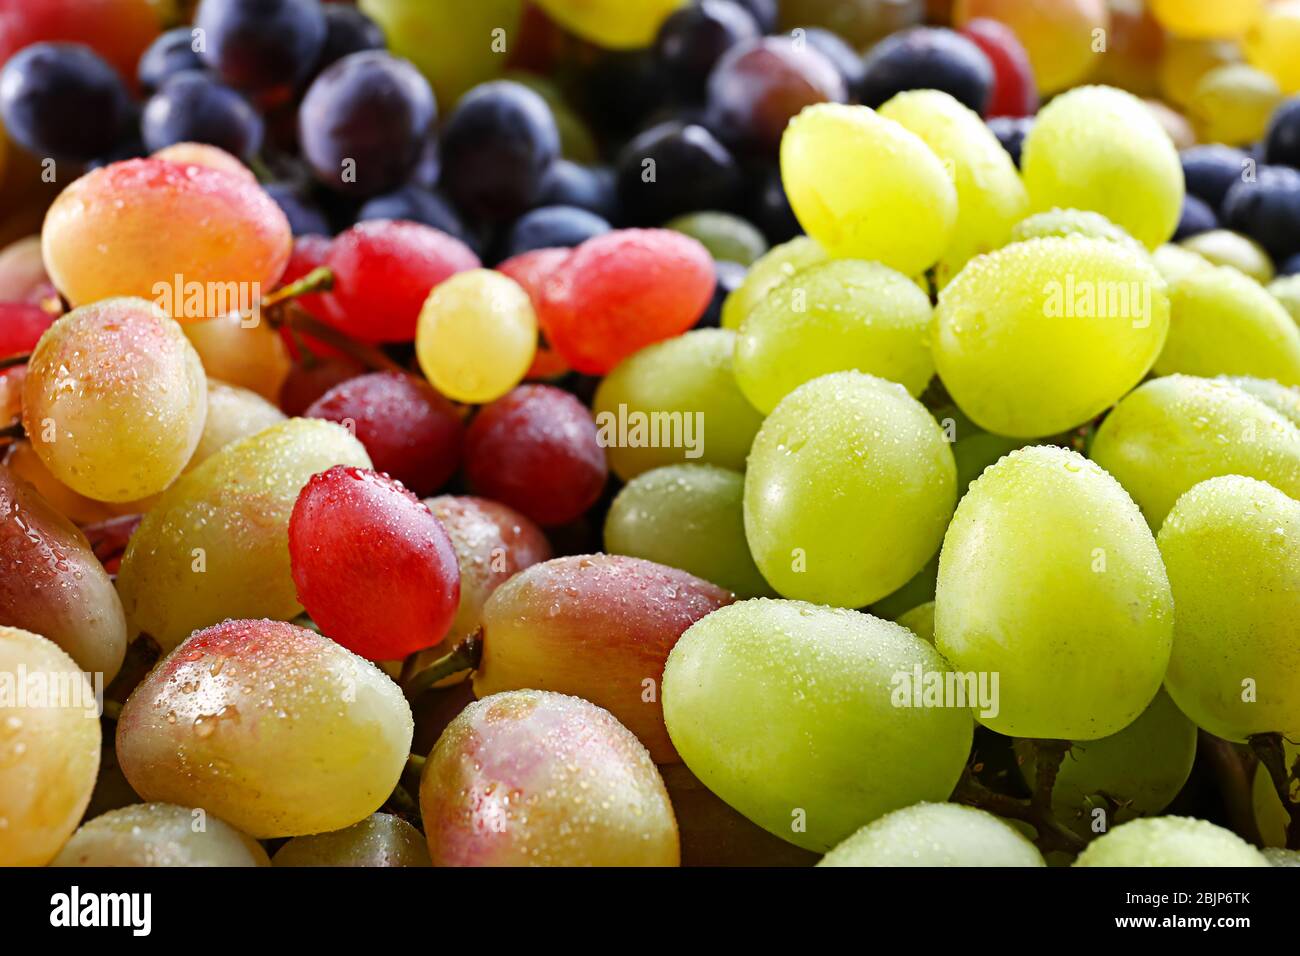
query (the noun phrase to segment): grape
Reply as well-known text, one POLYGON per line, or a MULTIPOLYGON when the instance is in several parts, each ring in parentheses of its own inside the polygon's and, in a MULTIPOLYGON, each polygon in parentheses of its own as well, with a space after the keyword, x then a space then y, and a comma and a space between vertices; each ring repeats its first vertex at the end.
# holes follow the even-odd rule
POLYGON ((583 243, 559 266, 546 288, 539 319, 549 341, 573 369, 588 374, 606 374, 621 361, 643 347, 674 337, 692 327, 709 305, 716 281, 713 260, 701 244, 679 233, 662 229, 628 229, 615 231, 583 243))
POLYGON ((199 53, 205 65, 231 86, 252 91, 262 91, 291 85, 305 78, 319 57, 324 45, 326 26, 320 3, 315 0, 201 0, 194 18, 195 29, 202 31, 206 41, 199 53))
POLYGON ((100 674, 110 683, 121 667, 127 643, 126 625, 122 605, 107 574, 92 552, 84 534, 9 467, 0 467, 0 510, 7 518, 0 526, 0 622, 7 626, 28 629, 37 628, 87 672, 100 674))
POLYGON ((1011 28, 1024 46, 1033 69, 1040 93, 1053 93, 1074 85, 1087 77, 1097 65, 1098 57, 1094 43, 1098 32, 1105 33, 1110 21, 1106 0, 1057 0, 1047 3, 1027 3, 1022 0, 955 0, 951 17, 955 26, 963 27, 976 18, 986 18, 1002 22, 1011 28))
POLYGON ((877 263, 854 260, 837 260, 810 267, 784 283, 749 311, 736 338, 735 378, 750 402, 762 412, 771 412, 785 395, 803 383, 831 372, 855 368, 901 384, 914 396, 921 394, 935 372, 929 344, 929 328, 932 312, 929 298, 907 277, 877 263))
POLYGON ((950 405, 941 408, 933 414, 945 433, 945 438, 951 438, 953 455, 957 466, 958 496, 964 495, 972 482, 980 476, 987 467, 995 463, 1008 453, 1024 446, 1024 440, 994 434, 981 429, 955 406, 950 405))
POLYGON ((911 609, 898 617, 895 622, 906 628, 923 640, 933 645, 935 640, 934 629, 935 601, 929 601, 911 609))
POLYGON ((1263 138, 1271 115, 1282 101, 1282 94, 1276 80, 1267 73, 1247 65, 1234 63, 1216 67, 1203 75, 1197 83, 1187 105, 1187 113, 1201 141, 1234 145, 1250 145, 1263 138))
POLYGON ((318 180, 331 189, 357 196, 374 196, 400 186, 414 170, 437 117, 437 104, 428 82, 411 63, 379 50, 351 54, 331 65, 314 80, 304 96, 298 116, 298 134, 307 163, 318 180))
POLYGON ((1300 387, 1282 385, 1274 381, 1242 376, 1221 376, 1224 380, 1251 395, 1291 421, 1295 425, 1300 429, 1300 387))
POLYGON ((313 67, 317 72, 350 54, 387 48, 387 41, 383 29, 367 15, 354 7, 338 4, 327 4, 322 7, 326 28, 325 38, 321 53, 313 67))
POLYGON ((973 42, 987 57, 993 69, 993 86, 985 114, 991 117, 1019 117, 1031 115, 1037 111, 1039 103, 1034 74, 1026 50, 1012 29, 999 21, 985 18, 974 18, 963 27, 962 34, 973 42))
POLYGON ((1252 168, 1255 163, 1243 150, 1215 144, 1196 146, 1180 152, 1180 161, 1183 167, 1187 192, 1200 198, 1215 209, 1221 207, 1229 189, 1242 178, 1248 168, 1252 168))
POLYGON ((1300 165, 1300 99, 1291 97, 1280 104, 1269 119, 1263 146, 1264 150, 1263 161, 1270 164, 1279 164, 1295 167, 1300 165))
POLYGON ((1270 282, 1274 276, 1274 266, 1267 252, 1256 242, 1240 234, 1224 229, 1215 228, 1181 240, 1180 247, 1194 251, 1213 265, 1230 266, 1262 284, 1270 282))
POLYGON ((713 465, 683 464, 662 467, 637 475, 620 492, 611 505, 603 528, 606 551, 649 560, 685 571, 712 582, 744 598, 774 595, 755 565, 745 538, 743 519, 743 474, 713 465))
POLYGON ((158 34, 159 20, 152 0, 40 0, 39 4, 25 0, 0 0, 0 64, 24 48, 42 41, 62 41, 90 45, 125 77, 132 76, 141 55, 158 34))
POLYGON ((828 867, 991 867, 1046 867, 1043 857, 1030 841, 1017 830, 992 814, 970 807, 946 803, 920 803, 887 814, 864 827, 833 848, 818 865, 828 867))
POLYGON ((379 219, 403 220, 422 224, 442 231, 464 243, 476 252, 481 240, 468 229, 455 207, 441 192, 432 191, 417 185, 409 184, 392 192, 371 198, 359 210, 356 217, 358 222, 379 219))
POLYGON ((375 220, 358 223, 332 241, 325 263, 335 274, 335 289, 326 296, 323 319, 353 337, 370 342, 409 341, 415 338, 420 316, 431 290, 453 275, 480 267, 479 259, 464 243, 434 228, 411 222, 375 220))
POLYGON ((1167 243, 1157 248, 1151 255, 1151 261, 1167 283, 1171 283, 1190 273, 1212 268, 1213 264, 1203 256, 1182 246, 1167 243))
POLYGON ((593 237, 607 233, 611 228, 608 222, 599 216, 586 210, 570 206, 542 206, 523 215, 512 225, 504 243, 504 252, 509 258, 531 251, 552 248, 573 247, 593 237))
POLYGON ((936 271, 937 283, 941 289, 972 256, 1003 246, 1014 223, 1025 215, 1028 201, 1024 187, 1009 156, 977 115, 943 92, 924 90, 897 94, 880 108, 879 116, 895 121, 921 138, 953 172, 958 201, 958 212, 954 233, 936 271))
POLYGON ((724 261, 737 263, 743 266, 750 266, 768 251, 768 244, 761 231, 749 221, 730 213, 714 211, 701 211, 679 216, 666 223, 665 228, 675 230, 695 239, 705 246, 716 263, 724 261))
POLYGON ((1176 599, 1174 650, 1166 683, 1173 700, 1200 726, 1223 739, 1242 741, 1255 733, 1300 733, 1300 591, 1294 575, 1300 564, 1300 503, 1265 482, 1234 475, 1214 478, 1197 485, 1180 497, 1161 527, 1158 539, 1176 599))
POLYGON ((339 464, 368 468, 371 464, 361 444, 337 424, 314 420, 290 419, 229 445, 172 485, 151 509, 131 539, 116 583, 133 632, 148 632, 164 650, 172 649, 194 630, 233 617, 257 615, 288 619, 301 612, 291 573, 287 534, 291 512, 300 491, 312 475, 339 464))
POLYGON ((600 496, 608 476, 605 456, 588 409, 571 394, 547 385, 522 385, 478 412, 467 433, 465 475, 476 492, 514 508, 542 526, 560 525, 579 518, 600 496))
POLYGON ((1264 0, 1238 0, 1232 3, 1222 3, 1217 0, 1152 0, 1151 6, 1152 12, 1161 25, 1171 32, 1186 37, 1231 38, 1245 33, 1261 16, 1265 7, 1264 0))
POLYGON ((1014 451, 984 472, 958 504, 940 556, 935 613, 936 646, 959 672, 1000 673, 1000 699, 994 709, 980 713, 981 723, 1000 734, 1037 738, 1090 740, 1116 733, 1137 718, 1159 690, 1169 657, 1174 625, 1173 601, 1155 540, 1125 489, 1098 466, 1067 449, 1037 446, 1014 451))
POLYGON ((1244 178, 1229 189, 1223 203, 1222 218, 1224 225, 1257 241, 1280 263, 1300 252, 1300 239, 1296 227, 1300 212, 1300 171, 1287 167, 1265 166, 1252 178, 1244 178))
POLYGON ((624 482, 651 468, 686 462, 712 464, 741 471, 763 417, 748 403, 736 382, 731 365, 737 335, 727 330, 700 329, 649 347, 620 363, 598 386, 592 405, 611 468, 624 482))
POLYGON ((844 81, 846 90, 852 99, 852 91, 857 90, 864 81, 865 67, 859 52, 837 33, 820 27, 799 27, 803 32, 803 41, 832 63, 844 81))
MULTIPOLYGON (((527 293, 535 313, 539 313, 544 303, 545 285, 563 262, 567 260, 571 250, 564 248, 552 249, 537 249, 507 259, 496 266, 496 270, 517 282, 527 293)), ((525 378, 534 379, 539 378, 546 379, 558 377, 569 371, 567 364, 549 344, 539 335, 536 354, 525 378)))
MULTIPOLYGON (((298 238, 310 236, 321 239, 333 231, 321 210, 304 195, 305 190, 297 186, 284 183, 268 183, 263 186, 266 192, 280 208, 290 225, 293 235, 298 238)), ((282 285, 287 280, 293 265, 292 260, 281 278, 282 285)), ((300 297, 299 304, 307 308, 300 297)))
POLYGON ((290 369, 290 359, 284 339, 266 322, 248 325, 248 319, 235 311, 223 316, 196 322, 189 322, 182 326, 183 333, 197 353, 208 377, 250 390, 267 399, 276 399, 290 369))
POLYGON ((922 800, 946 799, 961 773, 971 742, 971 715, 966 708, 894 707, 896 676, 917 669, 942 673, 948 667, 935 650, 896 625, 853 611, 818 607, 800 602, 755 599, 718 610, 688 629, 671 652, 664 674, 663 707, 672 741, 692 772, 721 798, 768 831, 806 849, 824 852, 866 823, 890 811, 922 800), (761 749, 752 746, 759 733, 765 742, 761 749))
POLYGON ((188 165, 201 166, 221 170, 242 176, 251 182, 257 182, 256 177, 249 168, 232 154, 216 146, 207 143, 193 142, 177 142, 156 151, 150 158, 188 165))
POLYGON ((538 205, 569 205, 587 209, 608 220, 616 218, 618 214, 615 175, 611 168, 603 166, 584 166, 563 157, 553 162, 544 179, 537 198, 538 205))
POLYGON ((291 367, 280 388, 278 398, 281 409, 290 417, 303 416, 307 409, 335 386, 364 373, 366 369, 354 359, 342 356, 334 356, 318 359, 313 356, 291 367))
POLYGON ((560 25, 584 39, 603 47, 613 49, 634 49, 646 46, 652 42, 665 19, 674 11, 687 4, 688 0, 641 0, 630 5, 622 0, 538 0, 538 4, 547 15, 560 25))
POLYGON ((677 824, 662 780, 643 745, 608 712, 584 700, 544 691, 524 690, 497 694, 471 704, 447 727, 425 764, 420 787, 420 806, 432 860, 437 866, 677 866, 680 858, 677 824))
POLYGON ((1009 238, 1010 242, 1022 242, 1036 238, 1041 238, 1077 236, 1112 241, 1136 252, 1144 252, 1145 248, 1121 228, 1099 213, 1088 210, 1054 208, 1027 216, 1011 228, 1009 238))
POLYGON ((662 74, 677 96, 686 101, 700 100, 703 96, 708 76, 717 62, 726 51, 740 42, 757 39, 762 33, 754 17, 742 5, 724 0, 703 0, 696 4, 682 6, 666 18, 660 26, 654 41, 655 55, 662 74))
MULTIPOLYGON (((920 24, 926 16, 926 3, 921 0, 803 0, 781 0, 779 8, 781 29, 787 30, 806 25, 825 27, 843 37, 857 49, 865 49, 890 33, 920 24)), ((774 10, 778 7, 775 0, 766 0, 774 10)))
POLYGON ((82 824, 51 863, 55 867, 250 867, 271 865, 266 853, 259 843, 203 810, 162 803, 146 803, 126 806, 95 817, 82 824))
MULTIPOLYGON (((10 444, 3 460, 4 466, 17 477, 32 485, 54 510, 75 524, 83 526, 107 520, 131 507, 131 503, 112 505, 90 499, 70 489, 51 474, 27 440, 20 440, 10 444)), ((0 388, 6 381, 0 378, 0 388)))
POLYGON ((26 672, 27 687, 66 688, 68 693, 81 697, 39 701, 30 695, 20 703, 10 698, 0 710, 0 758, 4 771, 0 779, 0 818, 7 822, 0 830, 0 866, 44 866, 55 856, 76 827, 91 797, 99 764, 101 739, 96 698, 90 685, 71 658, 48 639, 15 627, 0 626, 0 672, 11 675, 26 672))
POLYGON ((250 390, 209 379, 207 385, 207 412, 201 437, 185 470, 190 471, 236 440, 246 437, 285 420, 285 416, 277 407, 250 390))
POLYGON ((714 294, 709 306, 696 324, 696 328, 715 328, 719 327, 725 302, 732 292, 738 289, 745 280, 747 271, 745 266, 733 261, 720 260, 715 262, 715 274, 716 282, 714 294))
POLYGON ((1157 375, 1180 373, 1205 376, 1233 374, 1276 380, 1285 385, 1300 385, 1300 329, 1283 307, 1258 282, 1229 267, 1218 267, 1182 277, 1169 285, 1170 326, 1168 339, 1154 366, 1157 375))
POLYGON ((1243 475, 1266 481, 1293 497, 1300 496, 1300 431, 1283 416, 1256 399, 1227 383, 1174 374, 1145 384, 1124 398, 1100 425, 1091 448, 1090 456, 1124 486, 1141 508, 1152 528, 1159 528, 1177 499, 1196 484, 1217 475, 1243 475))
POLYGON ((399 817, 384 813, 376 813, 348 827, 334 832, 292 838, 275 853, 271 863, 277 867, 430 867, 431 863, 426 842, 419 830, 399 817))
POLYGON ((202 74, 186 73, 169 80, 145 105, 141 121, 144 146, 153 152, 178 143, 199 142, 216 145, 237 156, 248 159, 257 154, 261 147, 264 131, 262 119, 245 99, 233 90, 213 82, 202 74))
POLYGON ((154 93, 170 78, 182 72, 203 70, 202 61, 194 48, 196 40, 191 27, 181 26, 164 32, 153 41, 139 58, 136 73, 138 85, 147 93, 154 93))
MULTIPOLYGON (((327 227, 323 233, 301 235, 295 234, 290 260, 280 281, 280 286, 286 286, 304 278, 316 269, 325 266, 333 242, 327 237, 330 231, 327 227)), ((303 345, 314 355, 322 358, 340 355, 337 349, 290 329, 281 328, 281 335, 289 349, 290 356, 300 359, 303 345)), ((311 316, 321 318, 329 316, 329 306, 320 293, 301 296, 294 300, 311 316)))
POLYGON ((492 270, 472 269, 442 282, 429 295, 420 312, 416 335, 416 351, 421 368, 437 390, 457 402, 484 403, 499 399, 522 380, 532 364, 537 348, 537 317, 527 293, 513 279, 492 270))
POLYGON ((774 247, 753 262, 741 286, 724 303, 721 320, 722 328, 738 330, 749 312, 780 285, 804 269, 828 261, 827 253, 816 241, 805 236, 801 236, 774 247))
POLYGON ((540 528, 524 515, 500 503, 481 498, 444 495, 424 502, 447 531, 457 555, 460 575, 460 598, 455 617, 444 639, 453 643, 469 635, 479 626, 484 605, 494 591, 517 573, 552 556, 551 546, 540 528))
POLYGON ((364 446, 376 470, 391 475, 418 496, 429 496, 445 485, 460 465, 464 428, 455 406, 423 381, 397 372, 377 372, 349 379, 331 388, 302 414, 306 417, 334 421, 347 426, 364 446))
POLYGON ((1074 864, 1083 867, 1260 867, 1269 865, 1260 853, 1235 834, 1203 820, 1172 816, 1133 820, 1107 833, 1089 845, 1074 864))
POLYGON ((725 207, 733 205, 743 186, 742 171, 732 155, 704 126, 672 120, 651 127, 634 138, 620 151, 616 164, 616 181, 621 208, 631 222, 654 225, 676 216, 713 205, 725 207))
POLYGON ((93 50, 80 44, 40 43, 27 47, 8 60, 0 74, 0 112, 7 135, 33 155, 84 162, 107 152, 116 144, 130 120, 131 101, 121 76, 93 50))
POLYGON ((787 195, 800 224, 835 258, 861 258, 879 261, 907 275, 916 275, 935 263, 951 242, 957 218, 957 192, 941 161, 919 136, 866 107, 823 104, 806 109, 790 122, 781 143, 781 169, 787 195))
POLYGON ((1252 65, 1275 76, 1285 94, 1289 95, 1300 91, 1300 66, 1294 53, 1300 40, 1300 4, 1290 0, 1284 0, 1267 6, 1260 18, 1256 20, 1245 35, 1243 44, 1246 60, 1252 65))
MULTIPOLYGON (((1285 846, 1289 819, 1288 811, 1283 806, 1267 769, 1261 764, 1256 767, 1252 788, 1252 810, 1262 842, 1265 847, 1279 848, 1285 846)), ((1283 745, 1285 766, 1291 768, 1300 757, 1300 748, 1284 738, 1283 745)), ((1299 862, 1286 865, 1300 865, 1299 862)))
POLYGON ((798 43, 790 37, 777 36, 752 39, 736 44, 719 61, 709 75, 704 117, 707 124, 726 145, 743 152, 770 155, 776 152, 788 123, 804 108, 819 103, 844 103, 848 97, 844 79, 831 61, 813 46, 798 43))
POLYGON ((32 305, 0 301, 0 356, 24 356, 32 351, 46 331, 54 322, 56 317, 38 305, 32 305))
POLYGON ((981 115, 986 113, 993 90, 995 75, 991 61, 969 37, 944 28, 915 27, 885 37, 868 51, 864 59, 864 78, 857 91, 862 104, 875 108, 902 92, 923 87, 948 94, 967 108, 981 115))
MULTIPOLYGON (((1177 796, 1192 771, 1197 745, 1197 729, 1162 689, 1138 719, 1115 734, 1095 740, 1072 743, 1060 767, 1051 795, 1055 816, 1084 838, 1140 816, 1157 815, 1177 796)), ((1015 748, 1022 774, 1031 787, 1036 779, 1035 750, 1029 741, 1016 741, 1015 748)))
POLYGON ((858 372, 840 372, 814 379, 787 395, 762 425, 753 444, 745 486, 745 528, 751 551, 764 576, 781 595, 845 607, 865 606, 897 589, 921 568, 938 547, 956 498, 955 464, 942 432, 930 415, 898 385, 858 372))
POLYGON ((1187 105, 1201 77, 1216 67, 1241 61, 1242 53, 1238 44, 1226 41, 1182 38, 1172 35, 1165 35, 1163 52, 1157 65, 1159 86, 1162 96, 1171 103, 1183 107, 1187 105))
POLYGON ((42 257, 39 236, 30 236, 11 243, 0 249, 0 303, 25 303, 37 305, 55 293, 47 275, 42 257))
POLYGON ((379 669, 316 632, 275 621, 230 620, 192 635, 148 674, 127 700, 117 725, 116 750, 123 769, 133 788, 146 800, 201 806, 254 838, 292 836, 341 829, 375 812, 392 791, 405 764, 413 729, 410 710, 396 685, 379 669))
POLYGON ((1162 349, 1169 326, 1169 305, 1165 282, 1146 258, 1116 243, 1103 240, 1070 237, 1034 239, 1012 245, 973 260, 941 293, 932 328, 932 346, 939 376, 959 407, 984 429, 1004 435, 1032 438, 1076 427, 1106 409, 1143 378, 1162 349))
POLYGON ((151 303, 137 299, 113 299, 69 312, 45 333, 32 356, 24 384, 24 424, 31 443, 53 475, 76 491, 95 499, 118 502, 141 498, 163 490, 180 474, 200 440, 206 411, 206 383, 199 357, 176 324, 151 303))
POLYGON ((1108 87, 1080 87, 1054 98, 1039 114, 1026 139, 1021 163, 1031 206, 1037 211, 1059 206, 1099 211, 1152 249, 1171 237, 1178 222, 1184 190, 1178 156, 1172 142, 1145 105, 1131 94, 1108 87))
POLYGON ((1300 866, 1300 851, 1290 850, 1279 848, 1265 848, 1261 853, 1272 867, 1300 866))
MULTIPOLYGON (((288 222, 270 197, 248 179, 224 171, 143 158, 117 163, 91 171, 64 189, 47 214, 42 231, 44 258, 52 281, 75 306, 117 296, 132 295, 153 299, 163 290, 171 294, 176 276, 181 276, 186 288, 202 287, 207 298, 227 299, 234 288, 244 297, 249 289, 272 288, 288 261, 292 240, 288 222)), ((203 309, 198 315, 172 315, 179 319, 211 318, 203 309)))

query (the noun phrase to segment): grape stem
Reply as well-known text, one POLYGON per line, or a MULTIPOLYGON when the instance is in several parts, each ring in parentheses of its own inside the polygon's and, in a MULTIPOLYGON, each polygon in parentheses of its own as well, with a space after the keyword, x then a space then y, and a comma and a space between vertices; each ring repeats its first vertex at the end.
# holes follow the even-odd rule
POLYGON ((32 353, 23 353, 0 357, 0 370, 6 369, 26 364, 30 359, 32 353))
POLYGON ((1276 732, 1253 734, 1247 739, 1250 747, 1268 773, 1278 797, 1287 813, 1289 822, 1286 835, 1288 849, 1300 850, 1300 802, 1292 796, 1291 781, 1300 777, 1300 757, 1289 771, 1286 764, 1283 734, 1276 732))
POLYGON ((1084 840, 1061 824, 1054 816, 1051 806, 1051 796, 1060 767, 1070 747, 1069 741, 1039 740, 1033 742, 1036 768, 1035 788, 1029 801, 991 791, 977 780, 971 767, 966 767, 952 797, 955 802, 982 809, 1001 817, 1022 821, 1033 827, 1037 835, 1035 842, 1042 852, 1062 851, 1076 854, 1086 845, 1084 840))
POLYGON ((0 444, 19 440, 25 437, 25 428, 20 420, 0 429, 0 444))
POLYGON ((273 328, 285 326, 298 335, 311 337, 348 355, 366 367, 372 369, 395 372, 405 375, 413 375, 410 371, 393 360, 380 349, 358 342, 341 332, 309 315, 294 302, 288 300, 279 302, 267 316, 267 320, 273 328))
POLYGON ((403 683, 403 689, 408 700, 413 702, 439 681, 456 674, 477 668, 481 658, 482 650, 481 628, 457 643, 451 651, 431 664, 406 678, 403 683))

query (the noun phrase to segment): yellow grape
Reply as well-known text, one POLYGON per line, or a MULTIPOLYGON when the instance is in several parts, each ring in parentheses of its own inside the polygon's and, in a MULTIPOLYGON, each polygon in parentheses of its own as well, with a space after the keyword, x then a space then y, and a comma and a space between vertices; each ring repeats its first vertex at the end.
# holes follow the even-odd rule
POLYGON ((1026 49, 1040 93, 1053 93, 1081 82, 1095 69, 1099 58, 1096 43, 1111 24, 1106 0, 960 0, 955 0, 952 13, 953 23, 960 27, 974 18, 983 17, 1000 21, 1011 27, 1026 49))
POLYGON ((553 20, 584 39, 606 48, 631 49, 649 46, 653 41, 662 22, 676 9, 687 4, 688 0, 538 0, 538 4, 553 20))
POLYGON ((235 312, 222 317, 184 324, 182 328, 197 352, 208 376, 234 386, 245 388, 272 402, 277 401, 281 387, 290 370, 292 363, 287 347, 279 332, 264 322, 246 326, 247 319, 235 312))
POLYGON ((1202 255, 1182 245, 1167 243, 1161 245, 1152 253, 1151 261, 1163 278, 1170 283, 1182 276, 1193 272, 1212 268, 1215 265, 1202 255))
POLYGON ((775 246, 756 260, 749 268, 743 283, 726 296, 721 313, 721 325, 723 329, 738 330, 750 311, 780 285, 799 272, 811 266, 825 262, 828 257, 825 250, 814 240, 806 236, 799 236, 785 243, 775 246))
POLYGON ((958 216, 957 192, 942 161, 917 135, 865 106, 824 103, 806 108, 787 125, 780 147, 780 167, 787 196, 800 225, 835 258, 859 258, 878 261, 908 275, 916 275, 934 264, 951 243, 958 216))
POLYGON ((1228 64, 1214 68, 1200 78, 1187 105, 1188 117, 1192 122, 1201 141, 1246 147, 1264 137, 1271 115, 1283 98, 1278 82, 1269 74, 1245 64, 1228 64))
POLYGON ((1200 80, 1205 74, 1219 66, 1240 62, 1242 58, 1240 47, 1236 43, 1222 40, 1184 38, 1173 35, 1165 35, 1162 54, 1157 65, 1158 82, 1161 94, 1171 103, 1185 107, 1189 101, 1200 80))
POLYGON ((246 389, 209 379, 208 383, 207 414, 202 435, 185 471, 190 471, 234 441, 252 435, 285 419, 285 415, 276 407, 256 393, 246 389))
POLYGON ((1231 38, 1239 36, 1248 30, 1262 15, 1266 0, 1180 0, 1151 0, 1151 11, 1160 24, 1172 33, 1186 37, 1231 38))
POLYGON ((416 335, 416 352, 422 370, 439 392, 455 401, 480 404, 496 400, 522 381, 532 363, 537 346, 537 319, 528 295, 512 278, 492 270, 474 269, 452 276, 433 289, 421 310, 416 335))
POLYGON ((915 607, 896 618, 896 623, 907 628, 927 643, 934 644, 934 612, 935 605, 932 600, 915 607))
POLYGON ((823 867, 1043 867, 1047 865, 1038 849, 1015 828, 990 813, 971 807, 948 803, 920 803, 890 813, 870 823, 836 846, 816 865, 823 867))
POLYGON ((1282 385, 1275 381, 1243 376, 1220 376, 1226 381, 1256 398, 1288 419, 1300 429, 1300 387, 1282 385))
POLYGON ((201 360, 176 323, 150 302, 122 297, 84 306, 60 318, 40 339, 30 361, 24 385, 24 425, 31 444, 53 475, 74 490, 96 500, 123 502, 162 492, 181 472, 200 439, 206 412, 206 382, 201 360))
POLYGON ((123 509, 131 504, 117 505, 96 501, 78 493, 53 476, 41 460, 29 441, 22 439, 11 444, 3 460, 6 468, 33 486, 50 505, 72 522, 79 525, 87 525, 107 520, 121 513, 131 513, 123 509))
POLYGON ((110 811, 83 823, 51 864, 56 867, 253 867, 271 865, 266 853, 258 842, 205 811, 163 803, 142 803, 110 811))
POLYGON ((0 797, 0 866, 43 866, 52 859, 74 831, 91 797, 99 765, 101 734, 97 702, 90 684, 72 659, 52 642, 32 632, 0 625, 0 673, 9 678, 11 694, 17 694, 16 677, 24 669, 28 691, 41 688, 42 698, 6 699, 0 707, 0 797), (59 694, 60 687, 79 698, 59 694))
POLYGON ((399 817, 384 813, 375 813, 342 830, 293 838, 278 850, 272 860, 272 865, 280 867, 431 867, 428 845, 419 830, 399 817))
POLYGON ((1274 266, 1267 252, 1256 242, 1238 233, 1228 230, 1218 229, 1199 234, 1180 241, 1179 247, 1194 252, 1212 265, 1232 267, 1261 283, 1268 283, 1274 278, 1274 266))
POLYGON ((1145 247, 1131 236, 1100 213, 1089 210, 1053 208, 1026 217, 1012 227, 1009 238, 1011 242, 1020 242, 1035 238, 1076 236, 1113 241, 1137 252, 1146 252, 1145 247))
POLYGON ((342 426, 322 420, 294 418, 230 444, 177 481, 151 509, 131 539, 121 565, 117 585, 133 632, 146 632, 168 651, 195 630, 232 617, 292 618, 301 611, 290 570, 287 534, 288 521, 299 492, 312 475, 339 464, 367 468, 372 465, 362 445, 342 426))
POLYGON ((216 146, 204 143, 190 142, 179 142, 152 153, 150 158, 188 165, 196 165, 221 170, 241 176, 252 182, 257 181, 254 173, 237 158, 228 152, 216 146))
POLYGON ((1264 867, 1270 865, 1261 853, 1234 833, 1203 820, 1183 817, 1169 816, 1133 820, 1115 828, 1089 844, 1074 865, 1084 867, 1264 867))
POLYGON ((1293 320, 1300 324, 1300 275, 1294 275, 1276 278, 1268 284, 1267 289, 1283 306, 1291 316, 1293 320))
POLYGON ((1278 82, 1284 94, 1290 95, 1300 90, 1300 56, 1296 55, 1300 47, 1300 3, 1295 0, 1278 0, 1265 9, 1263 16, 1254 23, 1244 38, 1244 50, 1246 59, 1251 65, 1271 74, 1278 82))

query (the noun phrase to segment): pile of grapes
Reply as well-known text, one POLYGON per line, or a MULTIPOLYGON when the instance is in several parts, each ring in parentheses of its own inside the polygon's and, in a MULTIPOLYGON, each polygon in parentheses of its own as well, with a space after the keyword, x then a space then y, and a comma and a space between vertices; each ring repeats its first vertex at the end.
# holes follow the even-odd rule
POLYGON ((1300 866, 1300 0, 356 0, 0 0, 0 865, 109 866, 747 865, 1300 866))

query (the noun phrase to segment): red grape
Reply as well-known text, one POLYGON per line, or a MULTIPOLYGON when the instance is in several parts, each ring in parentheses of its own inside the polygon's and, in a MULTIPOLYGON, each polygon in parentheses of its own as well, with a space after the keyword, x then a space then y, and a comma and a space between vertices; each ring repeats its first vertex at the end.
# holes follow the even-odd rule
POLYGON ((43 333, 54 321, 56 317, 37 305, 11 302, 1 302, 0 307, 0 357, 25 354, 32 350, 43 333))
MULTIPOLYGON (((295 236, 291 255, 279 285, 286 286, 303 278, 318 267, 324 266, 331 246, 331 241, 328 237, 316 235, 295 236)), ((291 355, 296 361, 301 355, 300 339, 305 339, 306 347, 320 357, 337 354, 338 350, 315 339, 300 335, 285 325, 280 328, 291 355)), ((329 313, 323 294, 298 296, 295 300, 301 308, 314 317, 323 318, 329 313)))
POLYGON ((588 374, 605 374, 625 358, 643 347, 675 336, 691 328, 710 305, 716 282, 715 263, 700 242, 675 231, 659 229, 630 229, 611 232, 584 242, 564 261, 547 282, 539 321, 551 344, 575 370, 588 374))
POLYGON ((0 0, 0 66, 21 49, 37 42, 57 41, 87 44, 113 65, 133 87, 136 83, 136 66, 141 55, 159 33, 158 16, 149 0, 0 0))
POLYGON ((349 427, 367 450, 376 470, 390 474, 421 497, 431 495, 446 483, 459 466, 464 429, 456 407, 424 381, 398 372, 377 372, 350 379, 332 388, 306 410, 304 416, 334 421, 349 427))
POLYGON ((417 223, 393 220, 371 220, 360 223, 333 239, 325 263, 335 274, 335 289, 325 296, 326 321, 350 335, 367 342, 413 341, 421 308, 433 288, 453 274, 480 267, 479 259, 463 242, 439 230, 417 223))
MULTIPOLYGON (((549 278, 570 255, 572 250, 565 248, 542 248, 517 255, 502 262, 495 269, 513 279, 525 290, 539 315, 543 306, 545 285, 549 278)), ((567 362, 545 341, 544 332, 532 365, 525 376, 531 379, 554 379, 569 371, 567 362)))
POLYGON ((281 386, 278 398, 281 410, 290 417, 300 416, 323 395, 338 384, 362 374, 366 371, 364 366, 352 358, 340 355, 319 360, 311 359, 293 364, 281 386))
POLYGON ((986 54, 994 69, 994 84, 985 115, 989 117, 1004 116, 1018 117, 1031 115, 1038 109, 1038 94, 1034 74, 1024 47, 1011 28, 996 20, 981 17, 969 21, 960 32, 973 42, 986 54))
POLYGON ((447 532, 425 505, 395 480, 367 469, 339 465, 313 476, 299 495, 289 523, 289 551, 298 598, 322 632, 353 652, 372 660, 396 660, 440 642, 452 621, 459 603, 460 582, 457 556, 447 532))
POLYGON ((37 304, 57 294, 45 270, 39 235, 16 241, 0 250, 0 302, 17 302, 37 304))
POLYGON ((480 411, 471 424, 466 439, 466 471, 469 482, 478 493, 511 506, 543 526, 563 524, 582 515, 599 497, 607 477, 607 463, 589 410, 575 396, 549 385, 522 385, 480 411))

